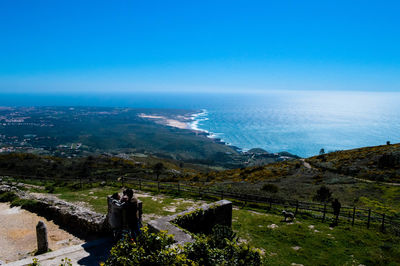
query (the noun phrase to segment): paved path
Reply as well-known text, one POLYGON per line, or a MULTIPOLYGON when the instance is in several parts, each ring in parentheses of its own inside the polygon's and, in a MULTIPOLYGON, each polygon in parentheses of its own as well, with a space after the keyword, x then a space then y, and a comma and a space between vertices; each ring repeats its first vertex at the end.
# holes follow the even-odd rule
POLYGON ((112 240, 109 238, 103 238, 82 244, 69 247, 52 252, 37 256, 10 263, 4 265, 9 266, 16 266, 29 265, 33 260, 33 258, 37 258, 41 266, 47 266, 60 265, 62 259, 67 258, 71 260, 72 265, 79 265, 98 266, 101 262, 105 262, 108 256, 110 250, 112 246, 112 240))

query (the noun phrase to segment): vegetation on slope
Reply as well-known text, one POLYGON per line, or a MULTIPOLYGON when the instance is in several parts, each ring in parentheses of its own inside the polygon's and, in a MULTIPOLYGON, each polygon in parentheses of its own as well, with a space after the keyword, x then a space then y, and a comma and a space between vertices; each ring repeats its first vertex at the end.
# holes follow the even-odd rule
POLYGON ((165 169, 162 173, 162 178, 167 179, 194 173, 205 168, 189 164, 185 165, 174 160, 161 159, 149 156, 143 157, 142 156, 125 158, 113 157, 105 155, 101 156, 94 156, 71 158, 70 159, 51 156, 44 156, 22 153, 10 153, 8 154, 0 154, 0 175, 20 175, 35 178, 46 178, 77 179, 81 178, 88 179, 111 180, 116 179, 122 176, 145 178, 152 178, 155 176, 154 167, 157 163, 162 163, 165 169))
POLYGON ((327 171, 350 176, 362 179, 384 182, 400 182, 400 144, 392 144, 394 145, 375 146, 343 151, 339 151, 312 157, 306 160, 313 166, 323 171, 327 171))
POLYGON ((380 233, 375 230, 369 230, 364 227, 352 227, 347 224, 341 224, 340 222, 338 227, 330 228, 328 224, 315 220, 300 216, 291 223, 282 222, 282 216, 255 212, 244 209, 233 210, 233 229, 241 239, 258 248, 262 248, 266 258, 267 265, 297 265, 301 264, 306 265, 398 265, 400 262, 400 238, 389 234, 380 233))
POLYGON ((301 159, 258 166, 221 171, 212 171, 208 169, 187 164, 181 164, 177 161, 154 158, 149 156, 145 157, 134 157, 122 158, 103 156, 67 159, 47 156, 38 156, 30 154, 6 154, 0 155, 0 174, 17 174, 31 176, 70 179, 88 178, 94 180, 115 180, 121 176, 153 179, 157 176, 153 166, 162 161, 164 168, 159 181, 172 181, 183 180, 196 182, 199 186, 207 186, 252 195, 256 194, 281 198, 308 201, 316 199, 315 195, 322 185, 327 187, 332 194, 332 198, 338 198, 343 205, 371 208, 380 211, 400 215, 400 186, 392 183, 400 179, 400 159, 400 144, 373 147, 369 147, 346 151, 340 151, 321 155, 302 160, 301 159))
POLYGON ((314 200, 318 189, 325 185, 332 193, 332 198, 338 198, 342 204, 352 206, 365 207, 400 215, 400 187, 395 182, 400 182, 400 144, 373 147, 369 147, 346 151, 340 151, 321 155, 302 160, 295 160, 269 164, 262 166, 244 168, 222 171, 214 171, 195 175, 191 179, 209 183, 218 188, 228 188, 233 191, 245 194, 255 194, 288 199, 308 201, 314 200))

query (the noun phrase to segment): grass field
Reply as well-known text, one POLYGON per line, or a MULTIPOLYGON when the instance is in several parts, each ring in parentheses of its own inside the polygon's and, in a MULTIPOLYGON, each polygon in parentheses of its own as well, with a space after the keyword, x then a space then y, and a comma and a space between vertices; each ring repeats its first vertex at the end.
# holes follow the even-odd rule
MULTIPOLYGON (((189 208, 198 206, 206 202, 201 200, 200 201, 190 200, 182 198, 177 198, 165 195, 145 192, 138 192, 140 193, 135 193, 136 197, 143 202, 143 212, 145 221, 151 218, 162 216, 169 215, 183 211, 189 208)), ((107 204, 106 197, 116 192, 122 193, 122 189, 115 187, 108 186, 104 187, 85 188, 77 191, 73 191, 63 188, 56 188, 54 192, 59 198, 67 201, 82 204, 99 213, 107 214, 107 204)))
POLYGON ((348 225, 340 225, 331 229, 328 224, 323 224, 318 221, 310 219, 295 219, 293 223, 282 222, 282 217, 277 215, 256 212, 244 209, 237 209, 233 211, 233 228, 241 239, 247 241, 251 245, 262 249, 265 254, 266 263, 273 265, 294 265, 291 263, 307 265, 400 265, 400 238, 387 234, 380 233, 375 230, 369 230, 359 227, 352 227, 348 225))
MULTIPOLYGON (((283 222, 280 215, 260 209, 241 208, 235 207, 233 211, 233 229, 237 234, 240 240, 260 249, 264 255, 265 264, 272 265, 294 265, 298 264, 311 265, 400 265, 400 238, 387 233, 382 233, 374 229, 368 229, 363 226, 351 226, 347 223, 339 223, 338 227, 330 228, 328 223, 322 223, 318 220, 300 214, 293 222, 283 222)), ((154 218, 179 212, 191 207, 198 206, 206 201, 145 192, 138 192, 137 196, 143 203, 144 218, 145 222, 154 218)), ((100 213, 106 213, 106 196, 121 190, 117 187, 106 186, 100 187, 86 188, 74 191, 66 187, 57 187, 53 193, 65 200, 85 205, 100 213)))

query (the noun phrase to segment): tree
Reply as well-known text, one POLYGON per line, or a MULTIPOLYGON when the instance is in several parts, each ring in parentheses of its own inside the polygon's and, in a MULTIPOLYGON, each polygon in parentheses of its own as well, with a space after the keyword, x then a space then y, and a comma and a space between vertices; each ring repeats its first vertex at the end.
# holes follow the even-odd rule
POLYGON ((273 184, 264 184, 262 188, 262 190, 268 192, 273 193, 277 193, 279 189, 278 186, 277 186, 273 184))
POLYGON ((315 196, 313 198, 315 201, 326 202, 330 201, 332 197, 332 192, 325 186, 321 186, 317 191, 315 196))
POLYGON ((164 171, 164 167, 163 163, 160 162, 156 164, 153 167, 153 171, 156 175, 157 179, 157 181, 159 181, 159 177, 162 173, 164 171))
POLYGON ((321 148, 319 152, 320 156, 321 155, 325 154, 325 152, 324 148, 321 148))

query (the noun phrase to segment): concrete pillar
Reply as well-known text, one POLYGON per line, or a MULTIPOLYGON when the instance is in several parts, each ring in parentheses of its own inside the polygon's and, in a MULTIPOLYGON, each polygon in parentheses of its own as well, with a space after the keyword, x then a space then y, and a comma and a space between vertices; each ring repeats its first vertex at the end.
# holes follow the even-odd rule
POLYGON ((37 253, 35 254, 40 254, 44 253, 48 251, 48 243, 47 232, 47 228, 44 222, 43 221, 39 221, 36 227, 37 241, 37 253))

